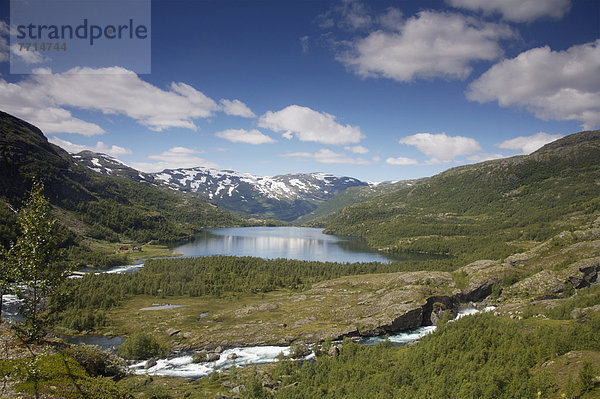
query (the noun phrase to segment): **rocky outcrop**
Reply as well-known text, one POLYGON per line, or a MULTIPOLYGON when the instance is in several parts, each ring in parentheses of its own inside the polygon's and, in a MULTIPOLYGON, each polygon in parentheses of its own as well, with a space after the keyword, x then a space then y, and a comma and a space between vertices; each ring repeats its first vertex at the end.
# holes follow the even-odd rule
POLYGON ((417 327, 421 326, 423 322, 423 317, 424 311, 423 307, 417 307, 403 314, 396 318, 390 324, 379 326, 382 332, 378 334, 371 334, 374 335, 380 335, 383 333, 391 333, 406 330, 417 327))
POLYGON ((600 257, 594 258, 585 260, 581 262, 576 263, 573 267, 580 272, 570 276, 567 278, 573 287, 573 288, 578 289, 588 287, 591 283, 596 282, 598 277, 598 273, 600 270, 600 257))
POLYGON ((557 298, 567 290, 572 288, 577 289, 585 288, 597 280, 600 269, 600 257, 595 257, 576 262, 561 270, 543 270, 512 285, 503 290, 503 297, 508 299, 513 298, 532 298, 538 300, 557 298))

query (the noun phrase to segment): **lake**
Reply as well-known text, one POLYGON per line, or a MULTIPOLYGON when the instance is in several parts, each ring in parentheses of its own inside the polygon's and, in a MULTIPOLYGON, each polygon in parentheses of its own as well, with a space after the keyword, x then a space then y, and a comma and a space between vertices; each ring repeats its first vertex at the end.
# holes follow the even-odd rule
POLYGON ((313 261, 340 262, 379 262, 388 263, 394 260, 407 260, 410 256, 397 256, 372 250, 368 248, 364 239, 358 238, 323 234, 322 229, 317 228, 297 227, 239 227, 237 228, 217 228, 208 230, 201 234, 193 241, 177 247, 173 248, 173 253, 189 257, 223 255, 259 257, 269 259, 282 258, 313 261))

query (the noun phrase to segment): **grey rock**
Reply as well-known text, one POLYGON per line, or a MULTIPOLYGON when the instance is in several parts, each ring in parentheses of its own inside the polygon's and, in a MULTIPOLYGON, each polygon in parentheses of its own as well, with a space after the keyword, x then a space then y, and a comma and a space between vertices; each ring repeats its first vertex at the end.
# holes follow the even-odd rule
POLYGON ((208 353, 206 357, 207 360, 205 361, 209 362, 218 361, 220 358, 220 354, 218 353, 208 353))
POLYGON ((154 358, 150 358, 152 359, 147 360, 144 366, 145 369, 147 370, 157 365, 157 360, 154 358))
POLYGON ((170 328, 172 329, 168 329, 165 331, 169 336, 173 336, 180 333, 180 330, 176 329, 174 329, 170 328))

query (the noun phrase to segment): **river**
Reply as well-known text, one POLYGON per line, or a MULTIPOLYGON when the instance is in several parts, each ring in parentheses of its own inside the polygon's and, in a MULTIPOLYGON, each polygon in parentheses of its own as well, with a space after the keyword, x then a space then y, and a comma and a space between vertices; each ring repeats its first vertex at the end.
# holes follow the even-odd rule
MULTIPOLYGON (((219 360, 213 362, 193 363, 191 354, 171 358, 159 359, 155 366, 145 370, 146 360, 130 366, 130 370, 137 374, 161 375, 191 378, 198 378, 206 376, 213 372, 230 368, 234 363, 239 366, 276 362, 280 352, 287 356, 290 352, 290 346, 253 346, 226 349, 220 355, 219 360), (234 361, 228 357, 233 354, 237 356, 234 361)), ((370 337, 361 338, 358 342, 365 345, 373 345, 388 340, 393 344, 400 345, 407 344, 435 331, 436 326, 423 326, 386 336, 370 337)), ((480 312, 476 308, 469 306, 460 309, 454 320, 480 312)), ((494 307, 484 308, 484 311, 491 311, 494 307)), ((313 353, 304 359, 313 358, 313 353)))

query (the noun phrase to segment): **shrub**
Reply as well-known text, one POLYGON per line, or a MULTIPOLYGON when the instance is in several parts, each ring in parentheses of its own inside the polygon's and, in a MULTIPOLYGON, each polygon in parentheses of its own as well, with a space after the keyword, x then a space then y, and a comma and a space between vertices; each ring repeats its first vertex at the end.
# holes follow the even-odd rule
POLYGON ((72 346, 63 352, 74 359, 83 367, 84 367, 88 374, 94 377, 98 376, 122 378, 126 376, 126 365, 125 361, 109 351, 103 351, 96 346, 86 345, 79 346, 72 346))
POLYGON ((167 351, 165 347, 161 346, 154 338, 142 332, 136 332, 129 337, 122 345, 119 349, 119 354, 125 358, 134 359, 147 359, 153 357, 158 357, 166 355, 167 351))

